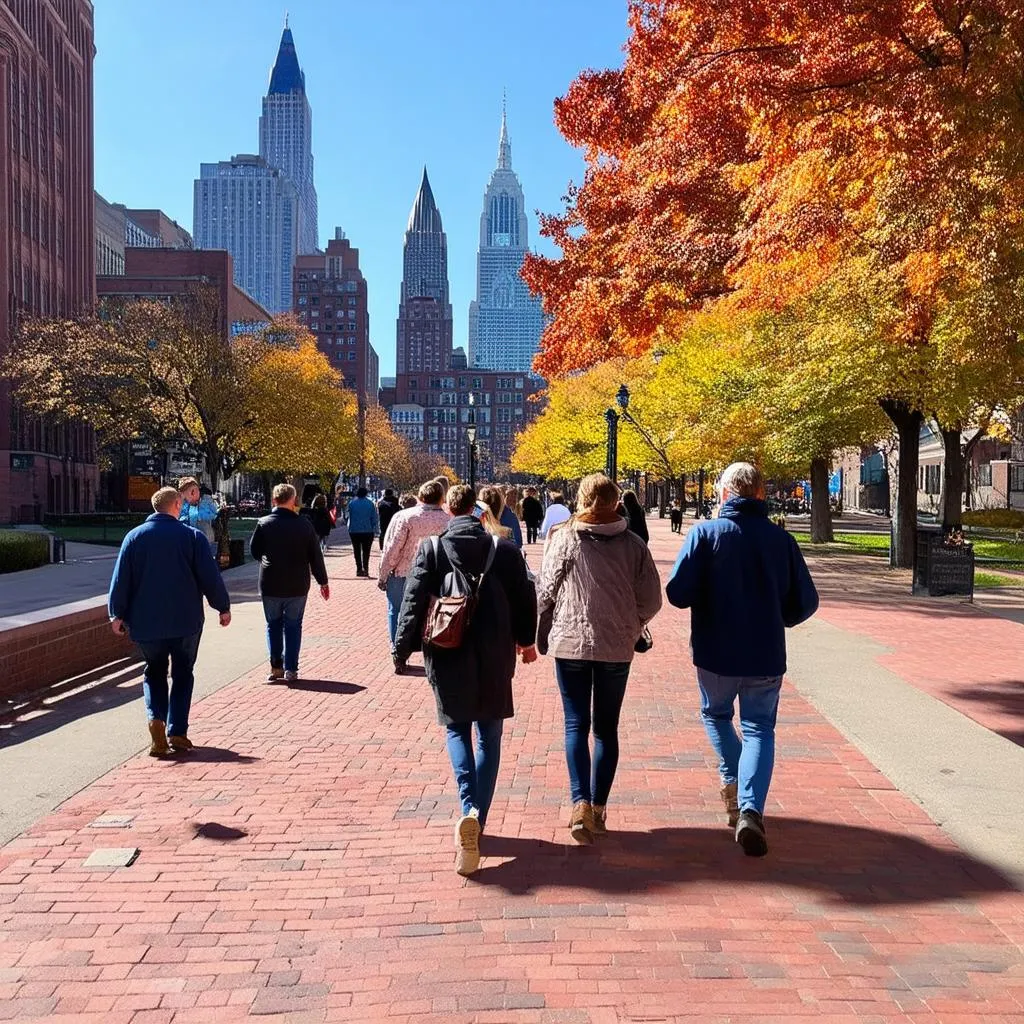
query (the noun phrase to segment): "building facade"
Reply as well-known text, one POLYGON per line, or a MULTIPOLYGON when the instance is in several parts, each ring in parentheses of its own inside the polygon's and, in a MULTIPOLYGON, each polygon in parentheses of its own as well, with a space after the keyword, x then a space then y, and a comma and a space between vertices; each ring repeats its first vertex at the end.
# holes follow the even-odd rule
POLYGON ((294 185, 282 171, 272 168, 258 155, 237 155, 229 161, 201 165, 200 177, 194 184, 194 235, 197 249, 224 249, 232 255, 236 284, 272 314, 291 309, 292 271, 297 253, 297 214, 298 198, 294 185))
POLYGON ((148 246, 181 249, 193 249, 193 240, 191 234, 162 211, 157 209, 135 209, 120 207, 124 209, 126 220, 126 245, 136 247, 148 246))
POLYGON ((125 256, 126 218, 123 209, 109 203, 97 191, 94 195, 94 212, 97 277, 124 274, 125 256))
POLYGON ((544 323, 540 299, 531 295, 519 272, 528 250, 528 226, 523 189, 512 166, 506 115, 503 109, 497 163, 484 196, 477 263, 477 296, 469 308, 469 364, 475 368, 511 369, 521 373, 529 373, 538 348, 544 323))
MULTIPOLYGON (((0 352, 5 351, 20 319, 33 316, 54 317, 83 313, 94 305, 96 248, 93 178, 93 9, 89 0, 4 0, 0 5, 0 127, 4 136, 0 151, 0 352)), ((94 434, 87 425, 31 416, 12 402, 8 386, 0 381, 0 522, 38 521, 44 514, 93 510, 98 478, 94 434)))
POLYGON ((359 250, 353 248, 341 229, 336 229, 335 237, 328 242, 326 252, 299 256, 296 261, 293 278, 293 309, 299 319, 317 339, 318 346, 335 369, 344 376, 345 386, 356 392, 363 407, 377 403, 379 380, 379 360, 370 342, 367 283, 359 267, 359 250))

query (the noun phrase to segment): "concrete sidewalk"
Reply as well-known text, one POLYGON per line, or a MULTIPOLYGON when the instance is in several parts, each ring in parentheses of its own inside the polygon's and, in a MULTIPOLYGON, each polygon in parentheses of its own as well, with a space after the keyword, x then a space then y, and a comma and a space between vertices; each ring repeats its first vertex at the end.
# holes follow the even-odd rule
MULTIPOLYGON (((654 1021, 1002 1022, 1019 1021, 1024 1013, 1024 902, 1008 872, 963 849, 790 684, 779 722, 778 766, 768 813, 772 850, 764 861, 744 858, 722 821, 716 773, 698 717, 694 678, 686 654, 687 615, 668 609, 654 623, 655 650, 636 659, 622 718, 622 756, 609 810, 610 838, 590 849, 568 843, 568 794, 558 694, 547 658, 516 677, 517 715, 506 727, 503 761, 480 873, 466 881, 453 873, 454 788, 428 686, 422 676, 390 674, 382 596, 343 553, 331 559, 333 599, 310 601, 300 683, 266 685, 262 663, 196 705, 192 735, 202 749, 189 758, 163 762, 136 756, 78 794, 0 851, 0 1018, 117 1024, 221 1023, 267 1017, 286 1023, 369 1020, 575 1024, 654 1021), (94 871, 83 864, 96 849, 139 848, 131 867, 94 871)), ((831 657, 867 666, 881 647, 823 620, 793 634, 795 683, 831 657)), ((655 519, 652 547, 662 569, 671 563, 678 541, 655 519)), ((911 686, 926 704, 942 703, 911 686)))
POLYGON ((118 547, 67 542, 64 564, 50 564, 35 569, 0 575, 0 620, 46 608, 85 600, 106 594, 118 551, 118 547))

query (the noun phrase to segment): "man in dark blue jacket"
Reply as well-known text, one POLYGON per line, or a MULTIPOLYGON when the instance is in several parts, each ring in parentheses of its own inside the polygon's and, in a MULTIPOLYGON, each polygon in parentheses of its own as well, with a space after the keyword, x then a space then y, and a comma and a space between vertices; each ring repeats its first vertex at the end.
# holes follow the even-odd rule
POLYGON ((795 539, 768 519, 763 480, 755 466, 737 462, 726 469, 720 481, 721 505, 718 519, 695 526, 688 535, 665 590, 672 605, 691 609, 691 648, 701 694, 703 723, 720 761, 721 795, 737 841, 749 856, 762 856, 768 851, 763 816, 774 763, 774 734, 781 684, 786 668, 785 629, 807 620, 818 608, 818 595, 795 539), (742 742, 731 724, 738 696, 742 742))
POLYGON ((205 535, 178 520, 183 499, 176 488, 166 486, 152 495, 153 515, 125 536, 115 565, 108 597, 108 609, 113 630, 117 635, 127 632, 140 649, 145 660, 143 686, 151 740, 151 757, 194 748, 187 735, 194 680, 193 672, 204 622, 203 597, 220 613, 220 624, 227 627, 231 620, 229 597, 205 535), (168 662, 173 686, 168 691, 168 662))

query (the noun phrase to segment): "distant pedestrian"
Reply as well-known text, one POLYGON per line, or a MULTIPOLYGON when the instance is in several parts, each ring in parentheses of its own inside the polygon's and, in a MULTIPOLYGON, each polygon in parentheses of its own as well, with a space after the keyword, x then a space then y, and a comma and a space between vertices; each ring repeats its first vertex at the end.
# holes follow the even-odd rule
POLYGON ((428 679, 433 687, 439 722, 446 727, 446 743, 459 793, 461 815, 456 826, 457 872, 470 876, 479 866, 479 836, 485 825, 496 785, 504 720, 514 715, 512 684, 518 651, 524 664, 536 660, 536 596, 527 578, 525 561, 512 543, 487 534, 480 524, 475 493, 465 484, 451 487, 447 501, 454 518, 439 540, 421 543, 406 585, 396 641, 396 657, 403 660, 420 645, 431 597, 451 592, 445 588, 446 579, 455 578, 458 592, 476 597, 460 643, 452 648, 422 644, 428 679), (473 730, 478 744, 474 753, 473 730))
POLYGON ((319 494, 313 498, 311 506, 302 509, 301 513, 309 519, 313 526, 322 550, 326 552, 328 539, 334 528, 334 523, 327 508, 327 500, 325 495, 319 494))
POLYGON ((499 520, 503 526, 510 530, 510 538, 516 545, 521 550, 523 546, 523 536, 517 509, 518 501, 518 491, 513 487, 507 488, 498 488, 502 496, 503 502, 503 509, 499 520))
POLYGON ((309 519, 298 514, 296 507, 296 489, 290 484, 279 484, 273 489, 272 499, 274 507, 271 513, 258 521, 250 540, 251 555, 260 563, 259 586, 267 627, 266 633, 270 667, 269 681, 297 681, 303 619, 312 575, 320 586, 321 597, 326 600, 330 597, 329 583, 322 550, 313 524, 309 519))
POLYGON ((402 507, 392 488, 387 488, 377 505, 379 524, 379 544, 382 551, 385 535, 392 518, 402 507))
POLYGON ((568 520, 572 514, 565 503, 564 495, 560 492, 554 491, 549 494, 549 503, 540 528, 540 536, 546 539, 552 527, 556 526, 568 520))
POLYGON ((350 502, 346 511, 347 523, 357 568, 356 577, 369 578, 369 562, 373 539, 379 532, 379 520, 376 506, 368 497, 367 488, 360 486, 357 491, 355 498, 350 502))
POLYGON ((216 539, 214 523, 219 513, 219 507, 210 492, 204 494, 198 481, 191 476, 178 481, 178 488, 183 500, 180 516, 181 521, 202 533, 207 539, 216 557, 216 539))
POLYGON ((670 521, 672 533, 680 534, 681 532, 683 517, 683 511, 677 498, 672 503, 670 510, 670 521))
POLYGON ((417 503, 417 496, 409 492, 407 492, 402 494, 399 500, 401 510, 404 510, 415 507, 417 503))
POLYGON ((649 544, 649 533, 646 521, 646 514, 635 492, 631 490, 625 490, 622 495, 622 508, 630 531, 638 536, 645 544, 649 544))
POLYGON ((531 486, 527 488, 522 503, 522 517, 526 526, 527 544, 536 544, 538 537, 538 532, 544 519, 544 508, 539 499, 537 489, 531 486))
MULTIPOLYGON (((401 511, 392 518, 386 534, 378 572, 378 586, 387 596, 389 637, 393 653, 397 627, 406 581, 422 540, 441 533, 449 526, 450 516, 442 505, 444 493, 438 480, 432 480, 420 486, 418 501, 412 508, 401 511)), ((394 664, 396 673, 401 674, 405 669, 405 662, 396 658, 394 664)))
POLYGON ((478 505, 482 503, 486 508, 478 517, 485 530, 495 536, 508 540, 513 540, 512 528, 505 523, 506 508, 502 489, 496 486, 486 485, 479 490, 478 497, 478 505))
POLYGON ((123 540, 113 572, 107 603, 114 633, 128 633, 145 658, 143 689, 151 742, 151 757, 194 748, 188 734, 195 664, 204 623, 203 598, 220 613, 221 627, 231 622, 230 599, 206 537, 180 520, 183 500, 178 488, 164 487, 152 496, 153 513, 143 524, 130 531, 123 540), (168 689, 168 665, 172 682, 168 689))
POLYGON ((737 462, 726 469, 719 482, 721 505, 718 519, 697 524, 688 534, 667 585, 667 597, 674 606, 691 609, 691 646, 701 698, 701 711, 705 729, 720 762, 721 796, 736 839, 748 856, 763 856, 768 848, 763 816, 774 764, 774 736, 781 684, 786 668, 786 629, 807 620, 818 608, 818 596, 802 555, 792 535, 769 521, 762 474, 751 464, 737 462), (732 724, 737 697, 739 704, 742 743, 732 724))
POLYGON ((446 505, 448 492, 450 488, 451 484, 447 476, 443 475, 440 475, 433 480, 442 488, 442 503, 446 505))
POLYGON ((550 534, 538 585, 539 650, 554 657, 556 675, 564 710, 566 755, 572 803, 570 830, 575 842, 586 845, 607 832, 606 808, 619 758, 618 723, 637 641, 662 604, 660 579, 651 554, 616 510, 619 498, 618 486, 601 473, 585 477, 579 485, 577 514, 550 534), (589 743, 591 728, 594 736, 594 753, 592 761, 589 743))

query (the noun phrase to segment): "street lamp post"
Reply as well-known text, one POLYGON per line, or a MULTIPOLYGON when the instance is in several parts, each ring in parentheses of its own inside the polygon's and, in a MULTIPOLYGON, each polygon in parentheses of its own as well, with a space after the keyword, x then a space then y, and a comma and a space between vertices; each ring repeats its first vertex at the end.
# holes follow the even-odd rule
POLYGON ((469 422, 467 426, 467 437, 469 444, 469 475, 471 488, 475 491, 476 481, 476 446, 477 428, 475 420, 475 403, 474 394, 471 392, 469 396, 469 422))
POLYGON ((619 415, 614 409, 608 408, 605 414, 605 418, 607 426, 606 469, 606 475, 613 481, 617 481, 617 438, 619 415))

